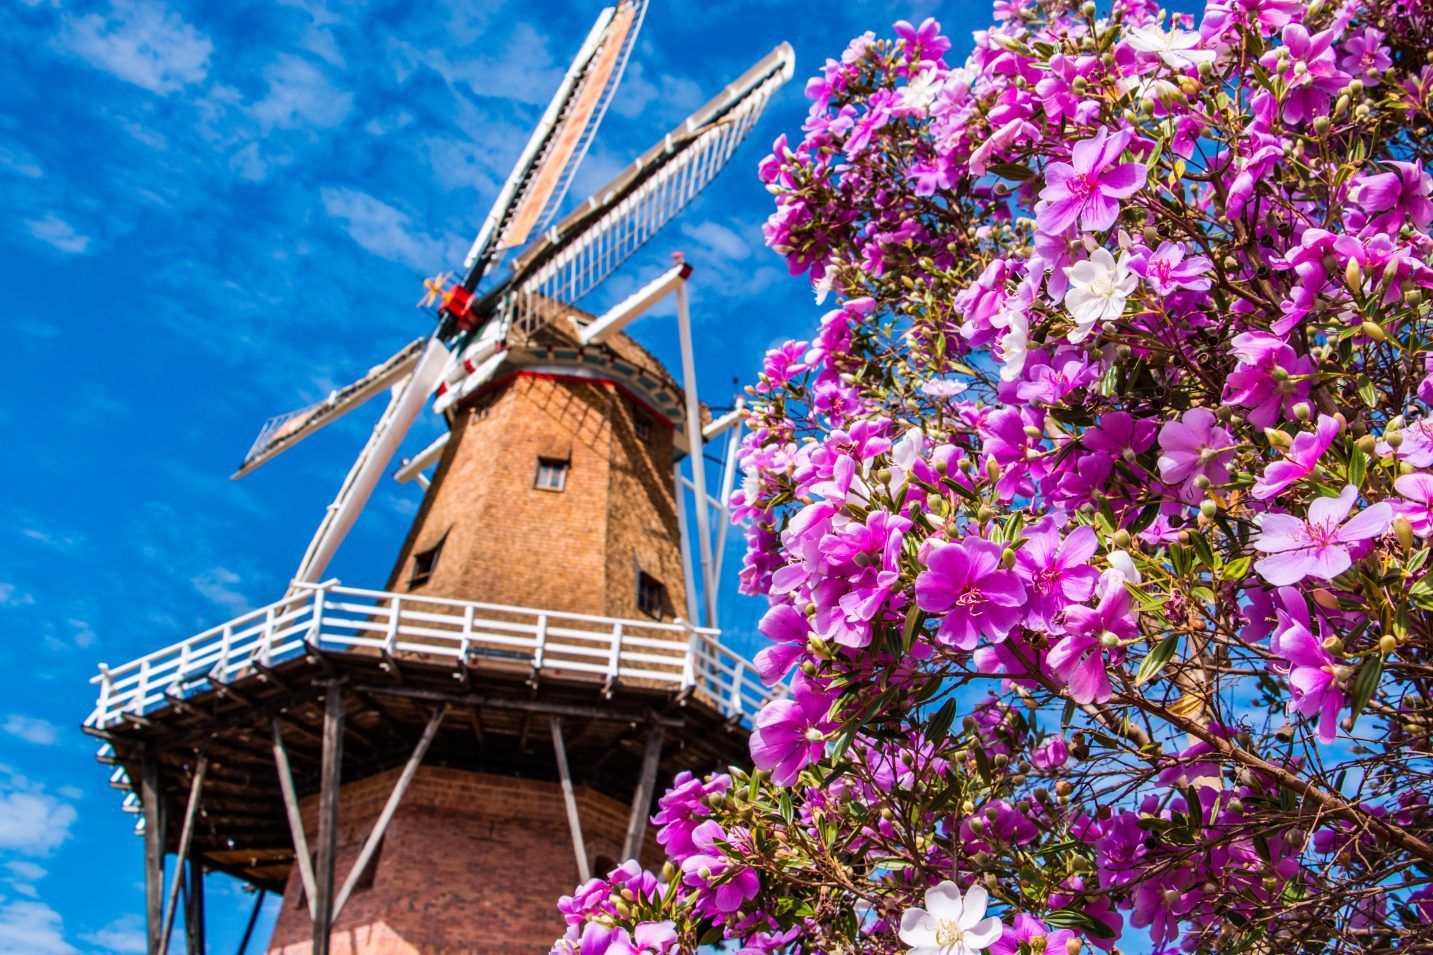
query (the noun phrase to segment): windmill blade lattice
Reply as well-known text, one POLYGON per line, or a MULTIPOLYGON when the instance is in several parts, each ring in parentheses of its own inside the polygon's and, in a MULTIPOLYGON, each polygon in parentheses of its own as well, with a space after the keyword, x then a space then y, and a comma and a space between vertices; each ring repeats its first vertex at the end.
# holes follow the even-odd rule
POLYGON ((528 338, 555 315, 554 302, 573 303, 592 290, 675 216, 720 172, 761 116, 772 95, 790 78, 795 64, 791 48, 784 43, 647 152, 514 262, 514 276, 487 297, 496 301, 496 319, 519 338, 528 338))

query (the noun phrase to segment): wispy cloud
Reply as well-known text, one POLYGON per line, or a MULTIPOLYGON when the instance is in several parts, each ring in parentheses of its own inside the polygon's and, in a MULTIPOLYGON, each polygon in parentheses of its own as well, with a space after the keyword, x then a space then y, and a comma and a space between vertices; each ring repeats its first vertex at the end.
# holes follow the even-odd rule
POLYGON ((39 856, 47 855, 67 840, 78 813, 73 806, 47 793, 44 787, 4 767, 0 768, 6 775, 0 779, 0 849, 8 849, 24 855, 39 856))
POLYGON ((59 727, 44 719, 26 716, 21 714, 9 714, 0 727, 7 734, 36 745, 46 746, 53 745, 59 738, 59 727))
POLYGON ((67 221, 51 211, 42 218, 26 221, 25 226, 33 237, 63 252, 71 254, 83 254, 89 249, 92 238, 81 233, 67 221))
POLYGON ((282 55, 263 71, 268 87, 268 93, 248 110, 265 129, 280 128, 291 129, 307 127, 329 128, 339 125, 348 116, 353 104, 353 94, 335 84, 324 69, 298 56, 282 55))
POLYGON ((418 271, 431 270, 448 259, 444 252, 451 254, 451 242, 446 243, 421 231, 407 214, 363 191, 351 188, 325 187, 320 193, 325 210, 339 222, 352 240, 375 256, 404 264, 418 271))
POLYGON ((213 567, 191 578, 191 583, 203 597, 233 616, 242 613, 255 606, 253 602, 238 586, 244 580, 240 575, 224 567, 213 567))
POLYGON ((107 13, 64 18, 58 44, 60 48, 121 79, 162 95, 175 92, 206 77, 214 45, 208 38, 177 14, 152 0, 112 0, 107 13))
POLYGON ((147 939, 143 922, 138 915, 126 915, 93 932, 81 934, 78 939, 83 942, 120 955, 137 955, 147 950, 147 939))
POLYGON ((59 913, 43 902, 24 899, 0 903, 0 955, 77 955, 78 950, 64 939, 62 918, 59 913))

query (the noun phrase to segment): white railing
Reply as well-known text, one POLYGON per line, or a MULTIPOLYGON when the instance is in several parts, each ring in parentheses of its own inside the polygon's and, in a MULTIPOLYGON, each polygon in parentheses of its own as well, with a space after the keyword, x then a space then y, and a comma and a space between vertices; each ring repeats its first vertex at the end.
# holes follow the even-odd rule
POLYGON ((313 651, 359 651, 381 654, 401 666, 403 660, 450 661, 456 666, 526 668, 537 681, 544 676, 587 677, 609 689, 620 684, 685 690, 730 717, 746 721, 775 693, 761 683, 752 664, 719 643, 719 631, 677 623, 628 620, 343 587, 330 583, 302 585, 292 595, 121 666, 105 667, 91 680, 99 686, 97 705, 85 724, 100 729, 227 683, 313 651))

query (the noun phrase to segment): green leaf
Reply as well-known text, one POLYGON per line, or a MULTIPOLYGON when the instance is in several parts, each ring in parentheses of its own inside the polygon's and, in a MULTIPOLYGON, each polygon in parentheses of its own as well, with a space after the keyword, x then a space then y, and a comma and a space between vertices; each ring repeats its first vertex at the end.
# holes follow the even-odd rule
POLYGON ((1137 673, 1135 682, 1136 686, 1141 685, 1158 675, 1172 658, 1178 647, 1180 635, 1174 632, 1160 642, 1144 659, 1141 663, 1137 673))
POLYGON ((1359 670, 1353 686, 1351 719, 1355 721, 1371 699, 1379 684, 1384 666, 1382 653, 1375 653, 1366 658, 1359 670))
POLYGON ((1366 474, 1368 459, 1363 452, 1355 448, 1349 460, 1348 471, 1348 483, 1356 487, 1361 487, 1366 474))
POLYGON ((1410 601, 1419 607, 1426 610, 1433 610, 1433 576, 1425 576, 1413 584, 1408 593, 1410 601))
POLYGON ((1227 562, 1221 569, 1220 576, 1227 580, 1241 580, 1248 575, 1252 565, 1253 557, 1247 555, 1227 562))
POLYGON ((914 643, 915 636, 921 628, 926 618, 925 613, 919 609, 918 603, 913 602, 908 611, 904 624, 902 635, 902 645, 905 653, 909 653, 914 643))
POLYGON ((1015 181, 1024 181, 1035 177, 1036 173, 1027 167, 1016 163, 998 163, 990 166, 989 170, 1004 179, 1015 181))
POLYGON ((1213 569, 1216 565, 1211 546, 1203 534, 1196 532, 1192 532, 1189 537, 1190 545, 1195 555, 1203 565, 1213 569))
POLYGON ((1365 404, 1370 408, 1375 408, 1378 406, 1376 390, 1372 382, 1366 374, 1360 373, 1356 379, 1358 393, 1365 404))
POLYGON ((1114 931, 1108 926, 1082 911, 1071 909, 1057 909, 1046 914, 1044 921, 1051 926, 1062 928, 1078 929, 1095 938, 1108 939, 1116 937, 1114 931))

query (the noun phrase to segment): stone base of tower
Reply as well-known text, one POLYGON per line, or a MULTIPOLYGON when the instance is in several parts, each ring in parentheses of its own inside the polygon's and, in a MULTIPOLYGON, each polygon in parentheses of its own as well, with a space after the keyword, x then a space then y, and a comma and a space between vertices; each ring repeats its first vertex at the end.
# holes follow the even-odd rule
MULTIPOLYGON (((575 888, 580 879, 563 797, 559 784, 426 766, 418 771, 388 828, 378 856, 336 920, 330 943, 332 955, 544 955, 564 929, 555 901, 575 888)), ((343 785, 340 796, 336 883, 342 886, 399 773, 395 770, 343 785)), ((630 807, 584 786, 576 792, 590 872, 599 875, 619 863, 630 807)), ((270 955, 307 955, 311 949, 311 926, 298 867, 294 866, 284 894, 283 905, 268 951, 270 955)), ((317 796, 304 800, 303 813, 312 846, 316 829, 317 796)), ((649 862, 658 855, 650 827, 642 855, 649 862)))

